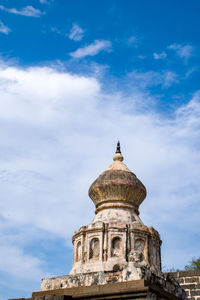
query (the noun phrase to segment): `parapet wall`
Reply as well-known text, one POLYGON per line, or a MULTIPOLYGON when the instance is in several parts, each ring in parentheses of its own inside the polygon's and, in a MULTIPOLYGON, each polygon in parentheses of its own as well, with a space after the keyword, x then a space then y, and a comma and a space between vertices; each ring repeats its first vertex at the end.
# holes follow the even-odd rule
POLYGON ((187 299, 196 300, 200 300, 200 270, 195 270, 197 271, 189 270, 191 271, 186 271, 174 272, 170 273, 179 283, 182 288, 186 291, 187 299))
MULTIPOLYGON (((168 278, 171 275, 176 279, 182 288, 186 291, 187 299, 194 300, 200 300, 200 270, 198 271, 185 271, 166 273, 164 277, 168 278)), ((58 289, 58 295, 52 296, 50 291, 33 293, 35 294, 32 298, 26 299, 27 300, 61 300, 72 299, 72 295, 63 295, 72 289, 58 289), (48 293, 48 295, 44 295, 42 294, 48 293), (63 294, 60 293, 63 291, 63 294)), ((111 295, 113 291, 110 287, 114 284, 109 284, 100 286, 97 285, 85 288, 86 287, 82 287, 74 288, 76 290, 80 289, 84 289, 84 291, 92 289, 92 290, 96 288, 97 290, 101 288, 102 290, 108 287, 111 295)), ((130 282, 118 283, 116 284, 120 286, 120 291, 119 296, 120 300, 122 290, 121 289, 121 285, 125 284, 129 293, 130 291, 130 287, 134 287, 137 281, 138 280, 130 282)), ((152 298, 144 294, 141 299, 166 299, 170 299, 170 297, 162 296, 152 298)), ((176 299, 183 299, 183 297, 178 297, 176 298, 172 295, 173 300, 176 299)), ((25 300, 24 297, 20 299, 12 299, 15 300, 25 300)), ((157 283, 154 287, 159 286, 160 288, 160 284, 157 283)), ((117 292, 116 285, 114 285, 115 292, 117 292)), ((131 298, 136 299, 132 293, 131 298)), ((56 290, 51 292, 56 295, 56 290)), ((130 300, 130 295, 126 298, 130 300)), ((103 291, 99 291, 101 295, 103 291)), ((162 292, 165 290, 161 288, 162 292)), ((136 298, 138 299, 138 293, 136 298)), ((104 299, 108 299, 105 296, 104 299)), ((81 299, 81 297, 78 298, 81 299)))

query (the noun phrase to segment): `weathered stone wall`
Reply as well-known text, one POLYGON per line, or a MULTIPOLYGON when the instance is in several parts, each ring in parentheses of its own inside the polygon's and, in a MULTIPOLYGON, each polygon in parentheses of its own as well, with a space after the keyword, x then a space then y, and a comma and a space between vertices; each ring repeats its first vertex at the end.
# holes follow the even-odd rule
MULTIPOLYGON (((70 275, 83 274, 87 274, 92 272, 113 271, 113 269, 117 264, 123 269, 128 271, 132 268, 132 274, 134 269, 132 266, 139 268, 145 267, 149 269, 154 273, 159 276, 161 275, 161 266, 160 247, 161 243, 159 234, 154 228, 143 225, 141 221, 135 219, 135 221, 131 223, 124 223, 119 220, 113 221, 116 217, 119 218, 125 214, 127 215, 127 211, 122 209, 117 211, 108 210, 107 208, 106 213, 112 221, 106 223, 101 221, 93 222, 87 226, 83 226, 77 231, 75 233, 73 237, 73 266, 70 275)), ((134 279, 130 280, 139 279, 137 273, 134 279)))
POLYGON ((71 299, 82 300, 86 299, 95 300, 103 300, 108 299, 119 300, 123 299, 130 300, 134 299, 137 300, 185 300, 185 292, 180 286, 178 282, 174 280, 173 276, 168 275, 161 277, 163 278, 153 275, 147 280, 136 280, 124 282, 111 283, 104 285, 82 286, 63 289, 65 288, 44 291, 32 292, 32 298, 28 299, 11 299, 14 300, 62 300, 71 299))
POLYGON ((186 291, 187 299, 196 300, 200 300, 200 270, 192 271, 191 269, 190 271, 186 271, 174 272, 171 273, 173 277, 177 280, 182 288, 186 291))
POLYGON ((42 279, 41 287, 41 291, 49 291, 57 289, 73 288, 82 286, 83 287, 95 286, 96 285, 100 286, 107 285, 111 283, 124 283, 136 281, 141 279, 146 280, 157 285, 162 286, 163 289, 167 289, 171 293, 173 293, 179 296, 180 292, 180 287, 179 283, 174 280, 174 277, 170 276, 170 274, 166 274, 166 276, 157 276, 148 269, 140 266, 137 269, 134 265, 130 266, 130 269, 125 268, 124 271, 119 265, 115 265, 115 269, 111 272, 107 271, 108 272, 93 272, 85 274, 67 275, 50 278, 42 279))

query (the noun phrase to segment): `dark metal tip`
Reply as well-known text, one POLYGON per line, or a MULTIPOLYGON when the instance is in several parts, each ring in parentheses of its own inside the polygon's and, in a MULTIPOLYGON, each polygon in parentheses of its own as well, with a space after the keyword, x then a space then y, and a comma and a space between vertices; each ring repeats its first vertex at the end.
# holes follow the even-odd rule
POLYGON ((118 141, 116 151, 116 153, 120 153, 121 155, 120 142, 121 141, 118 141))

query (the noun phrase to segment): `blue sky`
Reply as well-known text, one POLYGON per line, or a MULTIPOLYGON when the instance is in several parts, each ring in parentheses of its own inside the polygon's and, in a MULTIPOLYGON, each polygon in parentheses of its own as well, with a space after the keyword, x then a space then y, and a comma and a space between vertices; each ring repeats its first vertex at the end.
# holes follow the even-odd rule
POLYGON ((120 139, 126 164, 146 185, 148 196, 140 208, 141 218, 146 225, 154 227, 161 233, 163 269, 182 268, 194 257, 199 257, 200 237, 200 207, 199 203, 200 195, 199 179, 200 175, 200 96, 199 77, 200 43, 199 34, 200 22, 199 15, 200 5, 199 1, 158 0, 118 1, 1 0, 0 7, 0 186, 1 193, 0 208, 0 300, 17 297, 29 297, 32 291, 40 290, 40 280, 45 277, 68 274, 71 268, 72 254, 71 236, 75 230, 91 221, 94 215, 94 207, 87 194, 90 184, 112 161, 116 143, 120 139))

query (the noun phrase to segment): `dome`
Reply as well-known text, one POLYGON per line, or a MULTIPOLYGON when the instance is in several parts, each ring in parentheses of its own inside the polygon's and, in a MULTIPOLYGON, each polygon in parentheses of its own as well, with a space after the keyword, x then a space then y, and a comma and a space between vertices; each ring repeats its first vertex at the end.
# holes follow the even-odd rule
POLYGON ((123 162, 123 157, 121 153, 120 147, 120 143, 118 141, 116 153, 113 158, 114 162, 102 173, 99 176, 92 184, 89 189, 89 195, 95 205, 96 209, 95 213, 108 208, 121 208, 134 210, 138 215, 139 213, 138 208, 146 196, 146 189, 142 182, 137 178, 135 174, 131 172, 128 168, 123 162))

